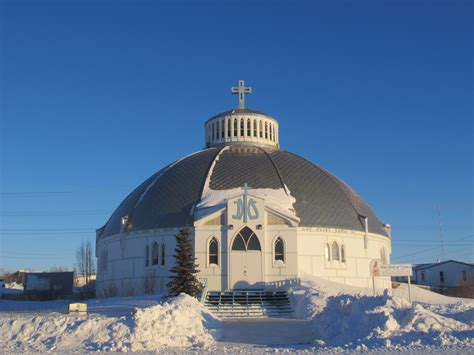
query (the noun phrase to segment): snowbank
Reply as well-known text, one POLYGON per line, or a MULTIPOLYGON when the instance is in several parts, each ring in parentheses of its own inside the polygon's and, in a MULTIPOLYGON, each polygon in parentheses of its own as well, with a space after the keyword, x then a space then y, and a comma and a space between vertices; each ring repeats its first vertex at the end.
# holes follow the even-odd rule
POLYGON ((338 348, 351 348, 360 350, 382 347, 398 349, 408 346, 444 346, 449 345, 474 346, 473 336, 474 332, 474 305, 470 300, 463 302, 458 299, 451 299, 425 290, 416 294, 418 302, 410 305, 403 292, 403 288, 396 293, 404 297, 390 296, 387 292, 374 297, 371 290, 342 285, 312 277, 303 281, 304 290, 296 293, 296 314, 301 318, 310 319, 316 343, 323 347, 338 348), (436 300, 441 300, 444 304, 436 304, 436 300), (428 303, 422 305, 423 300, 428 303))
POLYGON ((48 313, 44 315, 37 315, 0 313, 0 351, 77 351, 81 350, 92 351, 155 351, 166 348, 199 347, 206 347, 214 342, 214 337, 219 335, 220 322, 204 309, 202 305, 194 298, 183 294, 165 303, 137 310, 131 315, 119 317, 112 317, 99 314, 91 314, 82 316, 70 315, 59 313, 48 313))
POLYGON ((218 327, 218 320, 213 317, 204 307, 200 302, 193 298, 182 294, 170 302, 163 305, 159 305, 137 311, 134 317, 134 330, 131 343, 133 351, 150 350, 158 350, 164 347, 187 347, 196 346, 203 347, 208 346, 213 343, 214 339, 211 333, 215 335, 218 327))

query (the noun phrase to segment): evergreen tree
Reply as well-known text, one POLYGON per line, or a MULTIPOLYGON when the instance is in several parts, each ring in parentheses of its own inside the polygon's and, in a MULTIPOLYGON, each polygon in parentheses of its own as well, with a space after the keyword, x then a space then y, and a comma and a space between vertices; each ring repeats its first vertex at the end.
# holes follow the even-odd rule
POLYGON ((172 276, 170 281, 167 285, 168 289, 168 293, 166 297, 173 297, 178 295, 181 293, 185 293, 191 296, 195 296, 202 291, 202 286, 196 277, 196 275, 199 271, 195 263, 195 259, 193 256, 193 248, 189 236, 190 236, 190 232, 188 228, 184 228, 176 236, 177 245, 174 256, 175 260, 175 264, 171 271, 175 276, 172 276))

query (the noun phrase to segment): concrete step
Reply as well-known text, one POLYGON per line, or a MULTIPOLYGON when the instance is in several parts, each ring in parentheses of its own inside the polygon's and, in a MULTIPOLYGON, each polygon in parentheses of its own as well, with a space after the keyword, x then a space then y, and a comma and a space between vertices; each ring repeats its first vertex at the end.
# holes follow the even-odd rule
POLYGON ((229 318, 244 318, 265 317, 294 318, 294 309, 290 298, 288 292, 284 291, 258 291, 250 290, 248 291, 226 291, 220 292, 212 291, 207 293, 205 298, 204 305, 212 312, 219 316, 229 318))

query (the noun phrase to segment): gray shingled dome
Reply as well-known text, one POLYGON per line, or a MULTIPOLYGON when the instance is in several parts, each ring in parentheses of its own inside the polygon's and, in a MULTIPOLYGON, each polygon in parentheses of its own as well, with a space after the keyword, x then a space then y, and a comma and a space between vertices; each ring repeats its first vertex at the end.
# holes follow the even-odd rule
POLYGON ((152 176, 134 190, 120 205, 100 232, 100 237, 121 233, 121 217, 128 216, 126 231, 137 231, 158 228, 180 227, 193 224, 193 207, 199 203, 207 175, 216 156, 224 149, 216 162, 210 178, 210 189, 215 190, 223 190, 240 187, 247 183, 250 188, 267 188, 278 189, 286 185, 296 199, 294 206, 296 214, 300 219, 299 225, 305 227, 329 227, 360 231, 365 231, 361 216, 368 217, 369 232, 387 235, 383 225, 363 199, 341 180, 324 169, 295 154, 276 149, 235 145, 230 147, 211 148, 195 153, 167 166, 152 176))

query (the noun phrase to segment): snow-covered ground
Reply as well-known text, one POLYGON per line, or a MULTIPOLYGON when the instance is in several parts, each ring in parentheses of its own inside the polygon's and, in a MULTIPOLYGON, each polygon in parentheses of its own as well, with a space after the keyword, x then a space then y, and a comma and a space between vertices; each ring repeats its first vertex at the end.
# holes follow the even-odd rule
POLYGON ((382 294, 372 296, 372 290, 349 287, 316 278, 305 278, 301 289, 294 293, 297 319, 220 320, 207 311, 198 301, 188 296, 182 295, 167 302, 160 302, 160 295, 89 300, 87 302, 90 312, 87 316, 66 315, 67 301, 27 302, 0 300, 0 352, 39 351, 142 351, 173 350, 225 352, 299 351, 308 352, 399 352, 422 353, 428 352, 461 353, 474 353, 474 301, 443 296, 412 286, 413 305, 408 303, 406 284, 392 291, 394 295, 382 294))

